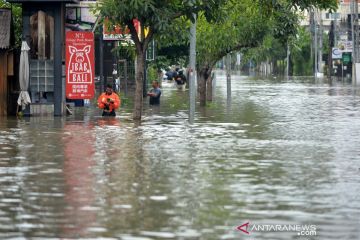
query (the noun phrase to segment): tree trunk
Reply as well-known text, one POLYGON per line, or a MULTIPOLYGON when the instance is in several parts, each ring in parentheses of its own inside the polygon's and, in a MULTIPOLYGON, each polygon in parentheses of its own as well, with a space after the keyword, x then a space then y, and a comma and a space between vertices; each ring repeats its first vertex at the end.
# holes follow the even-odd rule
POLYGON ((133 119, 136 120, 141 120, 142 113, 143 99, 143 91, 144 71, 144 60, 145 62, 144 54, 145 53, 141 52, 137 54, 137 57, 136 80, 135 99, 134 104, 133 119))
POLYGON ((212 72, 211 68, 209 71, 208 69, 208 77, 206 81, 206 97, 207 101, 210 101, 210 103, 213 99, 213 79, 211 74, 212 72))
POLYGON ((199 86, 199 90, 200 106, 206 106, 206 81, 208 77, 207 73, 207 69, 203 68, 201 68, 199 72, 198 77, 199 83, 198 81, 199 86))
POLYGON ((332 48, 331 46, 329 51, 328 58, 328 65, 327 74, 328 78, 330 81, 331 83, 332 78, 331 76, 333 68, 332 59, 332 48))

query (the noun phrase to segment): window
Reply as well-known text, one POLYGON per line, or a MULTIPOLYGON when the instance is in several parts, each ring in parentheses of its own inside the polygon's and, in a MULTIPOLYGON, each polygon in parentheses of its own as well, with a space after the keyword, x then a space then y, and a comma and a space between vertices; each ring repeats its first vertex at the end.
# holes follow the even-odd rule
POLYGON ((30 17, 30 33, 31 37, 30 42, 30 87, 33 103, 52 102, 52 94, 54 90, 54 18, 43 11, 38 11, 30 17))

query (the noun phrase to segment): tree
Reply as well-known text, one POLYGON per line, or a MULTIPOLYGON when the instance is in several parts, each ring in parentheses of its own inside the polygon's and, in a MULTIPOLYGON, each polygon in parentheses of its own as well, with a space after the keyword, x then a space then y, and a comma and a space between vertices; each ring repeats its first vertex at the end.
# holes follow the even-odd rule
POLYGON ((257 67, 263 62, 271 62, 275 68, 273 73, 278 74, 284 73, 283 69, 280 69, 280 71, 276 72, 277 68, 277 64, 279 60, 282 61, 286 58, 287 54, 287 44, 282 42, 275 38, 271 35, 267 35, 264 39, 261 45, 255 48, 247 49, 242 51, 243 55, 242 61, 244 65, 250 61, 254 62, 257 67))
POLYGON ((222 6, 222 10, 227 15, 219 17, 218 21, 210 23, 204 19, 201 14, 198 19, 197 38, 198 53, 197 60, 197 66, 198 72, 200 105, 206 106, 206 85, 211 83, 211 72, 216 62, 232 51, 244 50, 261 46, 265 38, 269 35, 281 42, 286 43, 289 36, 295 36, 298 23, 298 19, 296 13, 297 10, 302 10, 312 7, 336 9, 337 5, 337 0, 274 0, 270 1, 266 0, 245 0, 241 1, 229 1, 222 6))
POLYGON ((22 9, 21 4, 11 4, 7 2, 4 0, 0 0, 0 8, 7 8, 12 9, 12 18, 14 26, 15 43, 15 47, 21 48, 22 25, 22 9))
POLYGON ((289 5, 292 9, 297 10, 304 10, 313 7, 321 9, 328 9, 331 11, 337 9, 338 0, 274 0, 270 1, 266 0, 259 0, 260 4, 265 6, 270 9, 280 3, 281 4, 285 4, 289 5))
POLYGON ((142 115, 143 95, 144 67, 146 50, 153 37, 166 31, 174 20, 184 16, 190 19, 192 18, 192 14, 197 12, 202 11, 208 19, 216 15, 215 9, 222 5, 223 0, 198 1, 200 0, 174 0, 170 1, 166 0, 103 0, 98 3, 97 8, 100 12, 102 16, 107 17, 112 24, 121 25, 123 29, 128 28, 135 46, 137 58, 136 63, 136 85, 134 107, 133 116, 134 120, 140 120, 142 115), (140 31, 137 33, 135 19, 140 23, 140 31))
POLYGON ((211 73, 216 62, 229 53, 233 51, 253 48, 260 45, 269 30, 269 19, 262 12, 262 10, 257 3, 251 0, 229 2, 223 7, 223 11, 226 12, 226 17, 220 18, 218 22, 210 23, 200 14, 198 18, 197 37, 198 54, 197 52, 197 63, 199 90, 200 106, 206 106, 206 85, 211 83, 211 73))
POLYGON ((294 64, 293 73, 293 75, 312 75, 313 71, 313 57, 311 54, 311 41, 312 43, 310 32, 306 29, 304 27, 300 27, 302 28, 299 28, 297 36, 293 39, 291 46, 291 50, 292 54, 291 56, 291 60, 294 64))
MULTIPOLYGON (((190 22, 186 17, 182 17, 173 21, 173 23, 169 26, 164 34, 159 34, 155 39, 157 47, 157 57, 160 61, 166 59, 167 65, 161 67, 167 67, 170 65, 180 65, 184 66, 188 63, 189 53, 189 30, 190 22)), ((155 58, 155 62, 159 61, 155 58)))
POLYGON ((295 33, 296 25, 293 12, 297 10, 312 7, 336 9, 337 0, 246 0, 239 1, 231 0, 156 0, 102 0, 98 5, 97 9, 114 24, 120 24, 123 28, 128 27, 135 45, 137 57, 135 102, 133 115, 133 119, 141 119, 143 96, 143 84, 145 53, 148 45, 152 38, 166 33, 172 25, 175 19, 183 17, 193 20, 193 13, 198 13, 198 52, 197 63, 200 88, 200 105, 206 105, 206 82, 209 78, 213 67, 218 60, 231 51, 242 50, 259 46, 268 33, 279 39, 285 39, 290 35, 295 33), (139 34, 136 30, 134 22, 136 18, 141 24, 139 34))

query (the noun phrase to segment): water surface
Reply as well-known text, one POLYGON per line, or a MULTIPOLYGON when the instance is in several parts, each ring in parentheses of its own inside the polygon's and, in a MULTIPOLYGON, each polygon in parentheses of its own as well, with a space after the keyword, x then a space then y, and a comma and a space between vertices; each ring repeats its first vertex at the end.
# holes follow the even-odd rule
POLYGON ((76 109, 74 116, 61 118, 45 117, 35 117, 19 120, 12 118, 0 119, 0 238, 46 238, 105 238, 130 240, 173 239, 360 239, 360 88, 338 82, 331 84, 310 79, 294 79, 287 81, 272 79, 255 79, 233 75, 231 106, 227 102, 225 76, 218 72, 215 101, 206 108, 197 107, 195 123, 190 125, 188 121, 188 91, 180 92, 168 84, 164 84, 161 107, 150 107, 145 102, 144 121, 139 125, 130 120, 131 109, 125 106, 115 119, 103 119, 95 107, 76 109), (316 225, 316 236, 298 236, 296 232, 253 232, 248 236, 235 228, 246 222, 253 224, 281 224, 316 225))

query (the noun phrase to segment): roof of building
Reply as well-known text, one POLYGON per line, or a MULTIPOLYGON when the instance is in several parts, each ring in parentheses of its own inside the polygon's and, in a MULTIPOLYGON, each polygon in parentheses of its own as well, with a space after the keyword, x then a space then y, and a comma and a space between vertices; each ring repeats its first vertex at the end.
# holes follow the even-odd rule
POLYGON ((0 9, 0 49, 5 49, 10 47, 11 26, 11 10, 9 9, 0 9))

